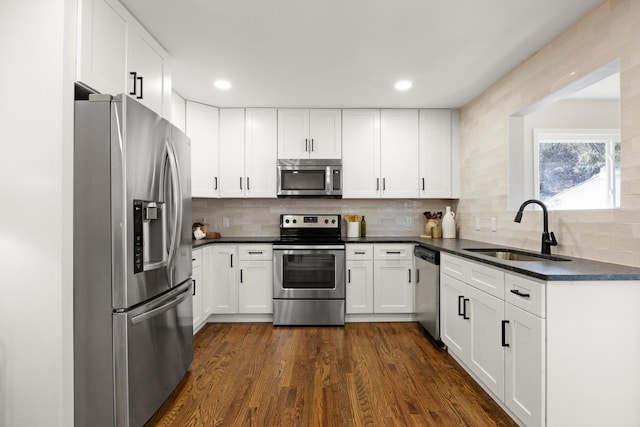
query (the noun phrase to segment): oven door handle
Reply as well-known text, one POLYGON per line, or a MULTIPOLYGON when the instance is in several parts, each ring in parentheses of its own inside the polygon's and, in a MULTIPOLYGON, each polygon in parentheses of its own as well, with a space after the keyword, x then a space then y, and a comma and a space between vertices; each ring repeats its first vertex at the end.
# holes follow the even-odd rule
POLYGON ((272 250, 345 250, 345 245, 274 245, 272 250))

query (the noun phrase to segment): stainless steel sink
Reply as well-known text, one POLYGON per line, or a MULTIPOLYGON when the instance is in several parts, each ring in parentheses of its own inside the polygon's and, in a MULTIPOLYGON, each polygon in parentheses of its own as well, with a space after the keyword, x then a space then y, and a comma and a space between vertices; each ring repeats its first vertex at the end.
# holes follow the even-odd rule
POLYGON ((483 255, 494 257, 499 259, 515 261, 532 261, 536 262, 547 261, 572 261, 569 259, 555 256, 524 251, 504 248, 465 248, 465 250, 483 255))

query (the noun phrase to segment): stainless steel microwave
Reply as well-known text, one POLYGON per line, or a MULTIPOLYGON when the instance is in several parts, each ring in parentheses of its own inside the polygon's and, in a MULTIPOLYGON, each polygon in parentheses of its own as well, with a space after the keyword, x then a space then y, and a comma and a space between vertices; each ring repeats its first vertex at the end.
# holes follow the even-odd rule
POLYGON ((333 159, 279 159, 277 167, 277 184, 278 188, 277 197, 319 197, 342 198, 342 161, 333 159))

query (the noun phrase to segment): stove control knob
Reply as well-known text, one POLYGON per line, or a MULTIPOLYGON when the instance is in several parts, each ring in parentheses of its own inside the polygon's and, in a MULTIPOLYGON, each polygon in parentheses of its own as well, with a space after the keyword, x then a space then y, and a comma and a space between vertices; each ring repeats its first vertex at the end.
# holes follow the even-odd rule
POLYGON ((326 218, 324 222, 326 223, 324 224, 327 224, 329 223, 329 220, 327 219, 326 218))
POLYGON ((336 221, 334 218, 332 221, 332 224, 335 224, 336 222, 336 221))
POLYGON ((297 220, 295 219, 293 219, 293 223, 296 224, 297 222, 297 220))
POLYGON ((287 219, 286 218, 285 223, 289 224, 287 223, 290 223, 290 221, 291 220, 287 219))

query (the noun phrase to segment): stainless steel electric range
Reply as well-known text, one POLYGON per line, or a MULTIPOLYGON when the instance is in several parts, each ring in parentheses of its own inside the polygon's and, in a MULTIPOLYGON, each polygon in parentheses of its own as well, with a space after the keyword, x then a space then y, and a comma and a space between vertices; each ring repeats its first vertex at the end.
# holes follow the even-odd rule
POLYGON ((273 287, 273 325, 344 325, 345 311, 345 245, 341 237, 341 215, 292 215, 286 214, 280 216, 280 241, 274 242, 273 251, 274 274, 273 287))

